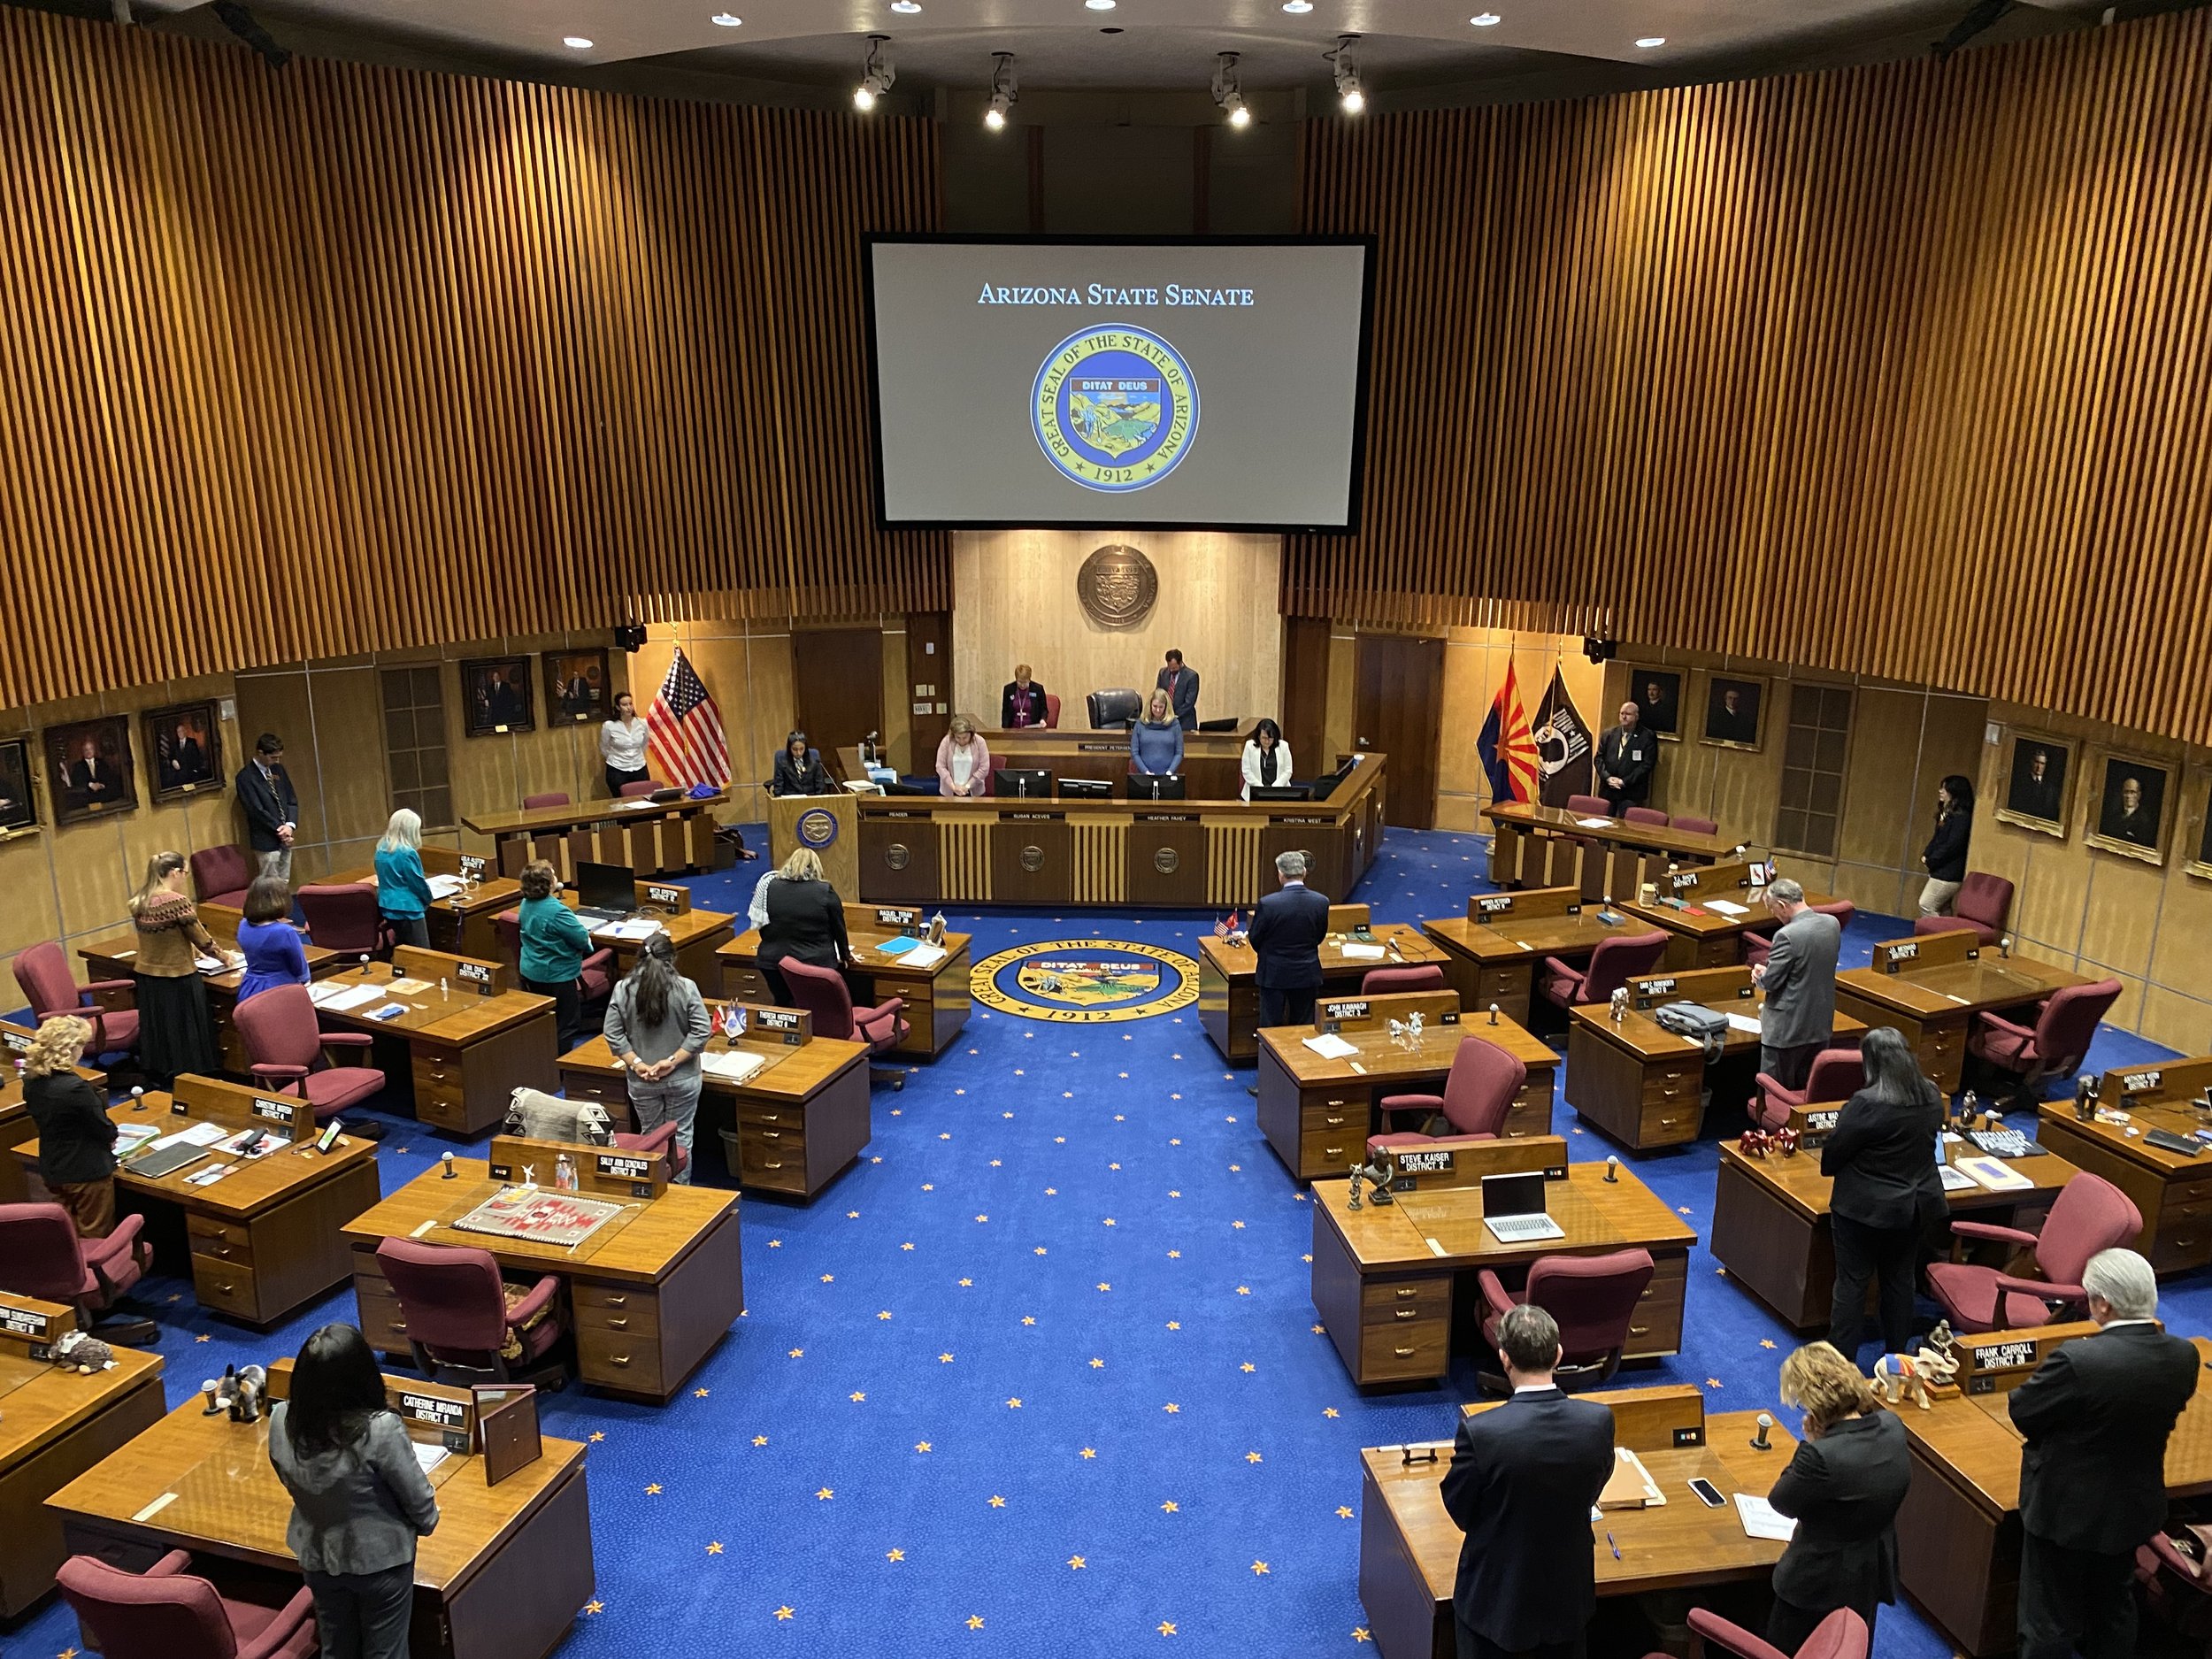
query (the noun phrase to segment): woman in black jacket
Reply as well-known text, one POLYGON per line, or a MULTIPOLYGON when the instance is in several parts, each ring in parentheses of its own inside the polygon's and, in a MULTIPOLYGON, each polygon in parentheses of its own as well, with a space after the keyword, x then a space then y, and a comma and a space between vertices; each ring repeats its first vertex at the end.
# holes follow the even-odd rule
POLYGON ((1896 1029, 1880 1025, 1868 1031, 1860 1044, 1865 1084, 1845 1105, 1821 1152, 1821 1173, 1832 1179, 1830 1216, 1835 1262, 1830 1340, 1839 1352, 1855 1361, 1869 1282, 1878 1276, 1880 1331, 1887 1351, 1901 1352, 1910 1335, 1916 1266, 1919 1242, 1946 1217, 1947 1206, 1936 1157, 1943 1116, 1942 1097, 1896 1029))
POLYGON ((117 1164, 112 1148, 119 1134, 101 1093, 74 1071, 93 1033, 88 1020, 63 1015, 42 1021, 23 1061, 24 1094, 37 1131, 40 1180, 69 1213, 81 1238, 105 1237, 116 1220, 113 1176, 117 1164))
POLYGON ((1895 1601, 1897 1575, 1896 1515, 1910 1484, 1909 1450, 1902 1422, 1881 1408, 1870 1384, 1853 1363, 1827 1343, 1816 1342, 1793 1352, 1781 1366, 1780 1390, 1785 1402, 1804 1411, 1803 1439, 1769 1495, 1774 1509, 1799 1524, 1773 1574, 1775 1601, 1766 1634, 1768 1641, 1786 1654, 1794 1653, 1823 1619, 1841 1607, 1859 1612, 1871 1635, 1880 1604, 1895 1601))
POLYGON ((810 753, 805 733, 793 730, 777 757, 769 792, 775 796, 827 795, 837 794, 837 787, 818 757, 810 753))
POLYGON ((1928 875, 1918 903, 1923 916, 1949 915, 1966 872, 1975 795, 1971 782, 1962 775, 1946 776, 1939 786, 1936 818, 1932 837, 1924 851, 1924 864, 1928 875))
POLYGON ((793 1006, 787 984, 778 965, 790 958, 818 966, 841 970, 849 964, 849 950, 841 900, 825 878, 819 857, 811 849, 795 849, 779 872, 777 879, 767 884, 763 900, 768 918, 761 928, 757 960, 777 1002, 793 1006))

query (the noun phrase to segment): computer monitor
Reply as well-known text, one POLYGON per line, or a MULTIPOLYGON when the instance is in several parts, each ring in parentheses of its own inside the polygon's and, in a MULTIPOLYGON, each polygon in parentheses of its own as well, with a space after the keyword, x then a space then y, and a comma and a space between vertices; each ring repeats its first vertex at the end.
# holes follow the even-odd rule
POLYGON ((1256 785, 1250 788, 1249 797, 1252 802, 1302 802, 1311 798, 1308 786, 1294 785, 1268 786, 1256 785))
POLYGON ((1110 799, 1111 795, 1111 782, 1104 780, 1064 778, 1058 780, 1057 787, 1059 795, 1066 799, 1110 799))
POLYGON ((1151 800, 1181 800, 1187 798, 1186 780, 1179 775, 1171 774, 1162 775, 1132 774, 1128 780, 1127 798, 1133 801, 1151 800))
POLYGON ((630 867, 579 861, 575 867, 580 909, 626 912, 636 908, 634 891, 635 872, 630 867))
POLYGON ((1337 769, 1315 780, 1309 787, 1309 798, 1314 801, 1325 801, 1358 764, 1358 757, 1352 757, 1344 761, 1337 769))
POLYGON ((1053 774, 1048 768, 996 768, 993 774, 993 793, 1000 797, 1049 799, 1053 792, 1053 774))
POLYGON ((1517 1216, 1540 1215, 1547 1212, 1544 1173, 1540 1171, 1492 1175, 1482 1178, 1483 1216, 1486 1220, 1517 1216))

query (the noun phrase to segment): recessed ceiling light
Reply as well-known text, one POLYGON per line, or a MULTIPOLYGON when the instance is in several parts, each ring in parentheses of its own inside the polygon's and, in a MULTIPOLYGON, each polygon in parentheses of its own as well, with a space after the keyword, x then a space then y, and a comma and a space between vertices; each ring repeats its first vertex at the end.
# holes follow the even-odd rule
POLYGON ((741 27, 742 21, 741 18, 729 12, 722 12, 714 15, 710 20, 716 26, 726 27, 741 27))
POLYGON ((1486 12, 1473 16, 1469 19, 1471 25, 1478 27, 1488 27, 1497 25, 1502 19, 1500 14, 1486 12))
POLYGON ((1115 9, 1117 0, 1084 0, 1087 8, 1095 11, 1110 11, 1115 9))
POLYGON ((571 35, 564 38, 563 44, 569 49, 579 50, 589 50, 594 44, 593 41, 585 37, 571 35))
POLYGON ((902 14, 918 14, 924 9, 916 0, 893 0, 890 9, 894 12, 902 14))
POLYGON ((1313 7, 1310 0, 1284 0, 1281 9, 1286 13, 1302 14, 1311 12, 1313 7))
POLYGON ((1647 50, 1658 48, 1666 44, 1666 37, 1659 36, 1647 36, 1638 39, 1635 43, 1638 48, 1647 50))

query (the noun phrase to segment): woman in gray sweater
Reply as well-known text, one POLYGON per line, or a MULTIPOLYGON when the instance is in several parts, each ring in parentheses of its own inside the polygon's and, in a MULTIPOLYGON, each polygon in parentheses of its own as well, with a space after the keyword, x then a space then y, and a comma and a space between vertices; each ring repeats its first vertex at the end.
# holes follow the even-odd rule
POLYGON ((672 941, 665 932, 654 933, 641 948, 636 965, 614 990, 604 1018, 603 1031, 614 1059, 626 1072, 628 1094, 640 1133, 648 1133, 664 1122, 674 1121, 684 1156, 677 1181, 688 1183, 695 1122, 702 1083, 699 1058, 711 1035, 711 1022, 697 986, 677 971, 672 941))
POLYGON ((435 1497, 402 1422, 386 1405, 385 1383, 372 1350, 357 1328, 334 1323, 311 1334, 296 1356, 288 1400, 273 1406, 267 1444, 272 1464, 295 1502, 287 1536, 312 1594, 324 1659, 407 1659, 417 1540, 434 1531, 440 1517, 435 1497))

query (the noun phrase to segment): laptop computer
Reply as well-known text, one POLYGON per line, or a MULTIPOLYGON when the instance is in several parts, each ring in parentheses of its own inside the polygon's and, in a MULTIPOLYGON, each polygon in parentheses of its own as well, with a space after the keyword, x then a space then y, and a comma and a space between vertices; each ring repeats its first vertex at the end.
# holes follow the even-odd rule
POLYGON ((635 910, 634 872, 632 868, 579 860, 575 867, 578 893, 578 913, 588 921, 604 924, 625 918, 635 910))
POLYGON ((1519 1244, 1563 1238, 1563 1228, 1546 1212, 1545 1175, 1540 1171, 1487 1176, 1481 1180, 1485 1225, 1501 1244, 1519 1244))

